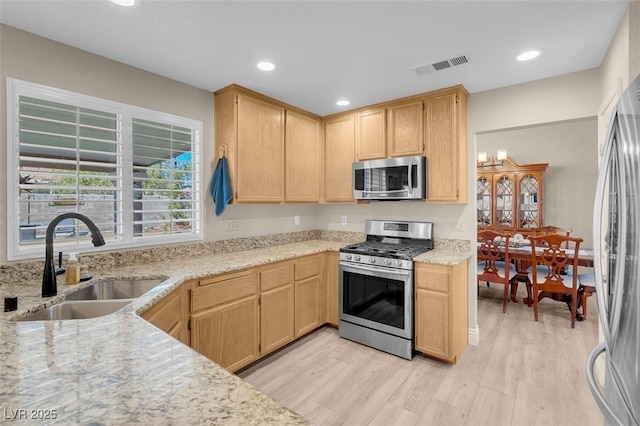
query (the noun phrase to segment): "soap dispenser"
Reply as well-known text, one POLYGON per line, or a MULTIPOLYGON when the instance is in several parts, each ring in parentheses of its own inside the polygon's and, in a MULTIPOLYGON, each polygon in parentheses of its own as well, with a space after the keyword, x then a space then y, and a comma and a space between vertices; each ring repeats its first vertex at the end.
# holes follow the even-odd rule
POLYGON ((92 278, 92 274, 89 272, 88 265, 80 262, 80 259, 78 259, 79 265, 79 281, 81 282, 86 281, 92 278))
POLYGON ((70 252, 66 268, 65 276, 65 280, 67 285, 77 284, 80 280, 80 273, 78 261, 77 256, 76 258, 77 253, 70 252))

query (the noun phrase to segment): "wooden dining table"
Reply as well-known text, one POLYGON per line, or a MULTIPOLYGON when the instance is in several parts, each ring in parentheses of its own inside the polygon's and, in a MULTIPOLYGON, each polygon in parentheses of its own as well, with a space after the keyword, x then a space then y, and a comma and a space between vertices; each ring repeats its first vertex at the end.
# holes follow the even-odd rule
MULTIPOLYGON (((528 282, 528 270, 531 265, 531 261, 532 253, 530 245, 514 246, 509 246, 509 253, 510 261, 513 262, 516 268, 516 276, 511 289, 511 301, 518 304, 517 296, 518 282, 528 282)), ((594 267, 594 253, 592 249, 588 248, 578 250, 578 265, 585 267, 594 267)), ((532 306, 533 302, 530 286, 527 286, 527 296, 522 301, 529 306, 532 306)), ((550 294, 544 294, 539 300, 545 297, 549 297, 559 301, 565 301, 560 295, 550 294)), ((584 320, 584 316, 580 313, 576 313, 576 317, 579 321, 584 320)), ((568 256, 575 255, 573 250, 566 250, 568 256)), ((477 243, 478 249, 482 243, 477 243)), ((502 253, 505 247, 500 247, 502 253)), ((544 248, 538 248, 541 252, 544 248)))

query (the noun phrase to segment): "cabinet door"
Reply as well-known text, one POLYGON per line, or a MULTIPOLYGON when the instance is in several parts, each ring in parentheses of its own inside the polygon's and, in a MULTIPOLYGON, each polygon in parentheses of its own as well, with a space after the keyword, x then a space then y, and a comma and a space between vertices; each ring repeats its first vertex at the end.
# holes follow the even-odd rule
POLYGON ((418 100, 389 106, 388 111, 388 152, 390 157, 399 157, 406 156, 423 155, 424 151, 423 124, 423 100, 418 100))
POLYGON ((417 350, 429 355, 454 363, 458 360, 467 344, 468 328, 467 312, 468 308, 467 261, 454 266, 437 265, 420 263, 416 264, 415 287, 415 346, 417 350))
POLYGON ((259 355, 259 311, 257 295, 226 304, 195 314, 191 315, 191 338, 192 348, 232 372, 258 359, 259 355))
POLYGON ((141 315, 146 320, 161 330, 169 334, 172 329, 181 324, 182 317, 181 310, 180 288, 173 291, 159 302, 141 315))
POLYGON ((494 224, 499 226, 508 227, 517 227, 515 222, 516 218, 514 213, 516 208, 515 191, 515 174, 494 175, 494 192, 495 196, 494 205, 494 211, 495 217, 494 224))
POLYGON ((425 98, 425 152, 427 159, 427 200, 431 202, 454 203, 466 203, 466 170, 467 166, 466 151, 466 136, 464 141, 460 139, 460 135, 457 128, 460 119, 457 115, 458 94, 449 94, 425 98))
POLYGON ((237 195, 238 202, 284 202, 284 108, 252 98, 243 94, 238 94, 238 151, 237 166, 238 170, 237 195))
POLYGON ((476 191, 477 213, 477 226, 492 226, 492 211, 493 207, 492 192, 492 177, 490 176, 479 175, 476 180, 476 191))
POLYGON ((542 226, 542 215, 543 211, 542 204, 542 197, 539 196, 540 192, 541 180, 537 174, 532 174, 528 173, 519 177, 518 182, 518 202, 518 227, 523 228, 537 228, 542 226))
POLYGON ((416 317, 415 344, 416 350, 445 359, 450 359, 450 317, 449 310, 450 302, 448 294, 428 290, 416 289, 416 317))
POLYGON ((320 167, 321 163, 320 124, 320 119, 286 110, 286 135, 285 139, 286 149, 286 182, 285 193, 286 201, 297 202, 318 202, 320 198, 320 167))
POLYGON ((290 342, 294 339, 294 291, 293 284, 289 284, 284 286, 269 290, 261 293, 260 311, 261 357, 284 345, 290 342))
POLYGON ((314 276, 310 278, 295 282, 295 338, 301 336, 313 330, 321 325, 320 316, 320 276, 314 276))
POLYGON ((325 200, 331 202, 352 202, 352 166, 355 156, 355 122, 354 115, 350 114, 351 115, 341 116, 326 121, 325 128, 325 200))
POLYGON ((333 326, 338 327, 339 315, 338 307, 339 291, 338 287, 339 283, 339 254, 336 252, 330 252, 326 254, 326 274, 327 296, 327 322, 333 326))
POLYGON ((356 121, 356 151, 358 160, 362 160, 381 159, 386 157, 386 112, 384 108, 372 110, 358 113, 356 121))

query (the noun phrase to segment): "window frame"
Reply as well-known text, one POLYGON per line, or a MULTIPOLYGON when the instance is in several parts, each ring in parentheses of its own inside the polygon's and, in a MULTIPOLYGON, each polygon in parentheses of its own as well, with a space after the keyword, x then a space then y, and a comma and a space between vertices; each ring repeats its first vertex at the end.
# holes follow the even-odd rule
POLYGON ((123 215, 123 229, 122 240, 108 240, 106 245, 96 248, 89 242, 76 242, 54 247, 54 251, 77 251, 81 253, 119 250, 188 242, 202 241, 204 237, 204 186, 202 170, 202 153, 203 125, 201 121, 101 98, 8 77, 6 81, 7 110, 6 157, 7 166, 6 209, 7 261, 41 258, 44 254, 44 243, 20 247, 20 211, 10 207, 19 205, 20 192, 18 179, 20 162, 19 131, 19 96, 28 96, 116 114, 122 150, 122 212, 133 212, 133 183, 134 179, 132 123, 134 118, 189 128, 192 132, 191 151, 193 203, 193 232, 134 237, 133 214, 123 215))

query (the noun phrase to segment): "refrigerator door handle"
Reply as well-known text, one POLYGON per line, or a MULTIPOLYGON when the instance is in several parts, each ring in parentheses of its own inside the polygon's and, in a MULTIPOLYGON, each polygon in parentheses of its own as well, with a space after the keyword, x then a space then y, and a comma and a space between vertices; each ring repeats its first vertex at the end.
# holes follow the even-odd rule
POLYGON ((596 293, 599 315, 604 336, 604 340, 608 345, 611 341, 611 330, 609 320, 609 312, 606 299, 606 294, 603 287, 602 278, 602 261, 601 257, 602 253, 601 239, 602 231, 601 226, 603 215, 602 209, 604 202, 608 174, 615 141, 617 137, 617 132, 618 120, 616 107, 613 113, 608 132, 607 137, 602 155, 595 194, 594 207, 593 233, 594 237, 594 266, 596 293))
POLYGON ((595 380, 595 377, 593 371, 596 359, 607 349, 605 343, 600 343, 589 355, 587 361, 587 367, 586 369, 588 384, 592 394, 605 418, 605 424, 616 424, 623 426, 623 424, 610 407, 607 402, 595 380))

